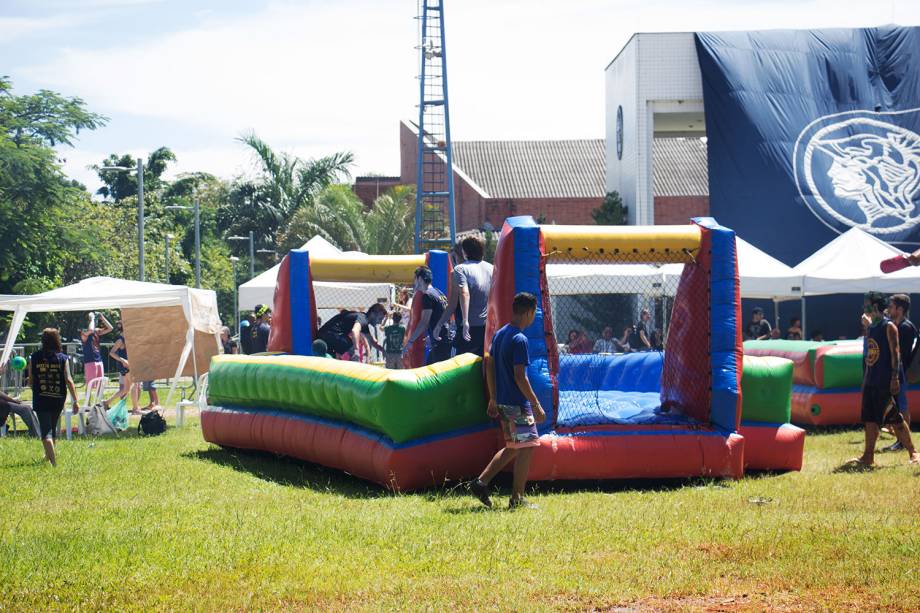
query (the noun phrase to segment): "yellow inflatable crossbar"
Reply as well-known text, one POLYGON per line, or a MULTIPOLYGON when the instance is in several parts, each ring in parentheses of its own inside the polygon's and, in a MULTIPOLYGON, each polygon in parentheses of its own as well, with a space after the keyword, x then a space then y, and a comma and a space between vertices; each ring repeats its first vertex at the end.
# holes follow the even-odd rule
POLYGON ((600 258, 635 263, 664 263, 693 261, 700 246, 701 236, 699 227, 695 225, 665 226, 580 226, 542 225, 541 229, 544 239, 546 254, 550 260, 561 258, 593 259, 600 258))
POLYGON ((309 259, 313 281, 402 283, 411 284, 414 280, 414 271, 418 267, 426 264, 425 254, 420 255, 396 255, 326 258, 318 257, 309 259))

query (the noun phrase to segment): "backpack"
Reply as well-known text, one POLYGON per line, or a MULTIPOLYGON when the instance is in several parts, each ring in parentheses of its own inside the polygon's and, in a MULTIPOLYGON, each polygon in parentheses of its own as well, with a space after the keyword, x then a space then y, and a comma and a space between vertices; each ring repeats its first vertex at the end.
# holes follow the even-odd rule
POLYGON ((138 427, 138 435, 155 436, 161 434, 165 431, 167 426, 166 421, 159 411, 151 411, 141 417, 138 427))
POLYGON ((94 404, 88 411, 86 428, 88 433, 93 436, 110 435, 116 435, 117 432, 108 418, 107 413, 102 404, 94 404))

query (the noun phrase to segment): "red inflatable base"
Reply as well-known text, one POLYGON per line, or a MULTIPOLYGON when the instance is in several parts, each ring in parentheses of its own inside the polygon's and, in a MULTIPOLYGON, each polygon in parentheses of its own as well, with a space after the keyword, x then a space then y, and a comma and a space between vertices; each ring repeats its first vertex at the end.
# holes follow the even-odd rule
POLYGON ((745 469, 760 470, 791 471, 798 471, 802 469, 806 431, 791 424, 775 424, 752 422, 742 422, 739 432, 745 439, 744 456, 745 469))
POLYGON ((388 445, 382 437, 330 423, 282 413, 249 411, 213 407, 201 412, 201 427, 206 441, 225 447, 266 451, 327 466, 382 485, 397 492, 441 485, 447 480, 467 479, 478 475, 497 450, 499 443, 498 432, 492 428, 401 446, 388 445))
POLYGON ((576 479, 651 478, 675 478, 701 476, 738 478, 743 476, 744 439, 738 434, 726 434, 706 429, 690 429, 680 426, 623 426, 578 428, 575 432, 562 430, 540 437, 540 446, 534 454, 529 475, 531 480, 576 479))
MULTIPOLYGON (((224 447, 266 451, 327 466, 382 485, 398 492, 440 485, 449 480, 469 479, 479 474, 500 446, 498 428, 489 428, 397 446, 380 435, 335 423, 285 413, 212 407, 200 413, 204 440, 224 447)), ((580 429, 575 433, 563 431, 542 436, 532 461, 529 479, 534 480, 644 478, 678 478, 700 476, 739 478, 743 475, 744 439, 738 434, 725 435, 716 431, 675 426, 605 426, 580 429)))
MULTIPOLYGON (((850 389, 838 392, 807 387, 796 386, 793 390, 791 405, 791 422, 800 425, 822 426, 841 425, 861 425, 861 391, 850 389)), ((911 411, 911 422, 920 422, 920 390, 907 390, 908 405, 911 411)))

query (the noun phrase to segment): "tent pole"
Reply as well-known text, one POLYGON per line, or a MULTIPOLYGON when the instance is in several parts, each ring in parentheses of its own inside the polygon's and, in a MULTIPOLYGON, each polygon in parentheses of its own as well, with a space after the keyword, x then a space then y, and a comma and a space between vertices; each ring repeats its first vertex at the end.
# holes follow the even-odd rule
POLYGON ((13 313, 10 326, 0 360, 0 366, 6 365, 10 358, 17 338, 27 312, 25 308, 20 306, 13 313))
POLYGON ((806 305, 804 293, 800 299, 801 313, 801 323, 803 340, 807 340, 806 325, 806 305))

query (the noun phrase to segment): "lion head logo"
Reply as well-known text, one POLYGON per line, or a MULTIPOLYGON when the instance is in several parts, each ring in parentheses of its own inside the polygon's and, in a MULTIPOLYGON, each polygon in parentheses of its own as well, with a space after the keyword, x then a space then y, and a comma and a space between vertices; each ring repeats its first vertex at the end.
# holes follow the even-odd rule
POLYGON ((920 109, 895 113, 871 113, 863 111, 826 116, 812 122, 800 134, 794 146, 795 171, 799 192, 807 206, 827 225, 839 232, 850 227, 857 227, 886 240, 896 242, 903 239, 920 221, 920 135, 894 121, 920 109))

